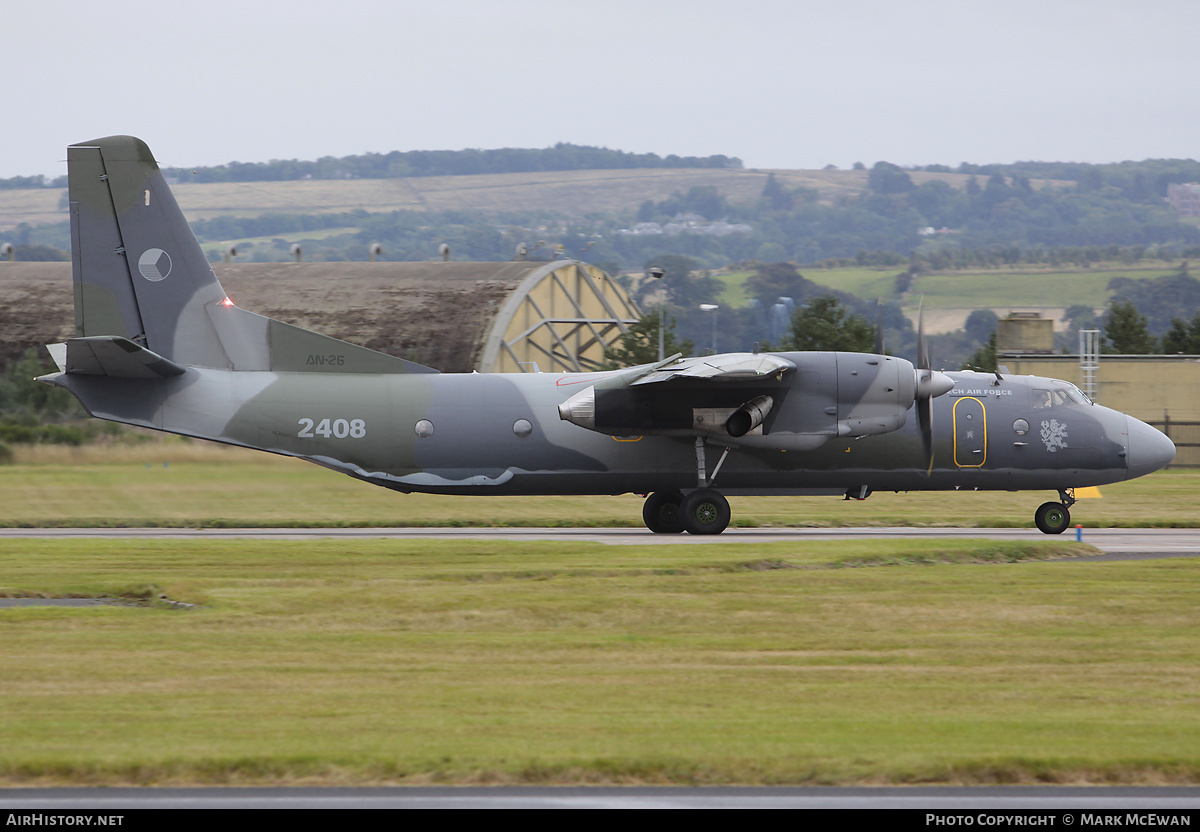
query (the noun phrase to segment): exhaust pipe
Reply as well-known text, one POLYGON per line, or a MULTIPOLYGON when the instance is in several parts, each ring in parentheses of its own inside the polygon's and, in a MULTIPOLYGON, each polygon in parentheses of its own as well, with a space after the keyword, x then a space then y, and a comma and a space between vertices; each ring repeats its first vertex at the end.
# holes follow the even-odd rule
POLYGON ((731 414, 725 424, 726 432, 733 437, 742 437, 762 423, 773 406, 773 398, 764 394, 744 404, 731 414))

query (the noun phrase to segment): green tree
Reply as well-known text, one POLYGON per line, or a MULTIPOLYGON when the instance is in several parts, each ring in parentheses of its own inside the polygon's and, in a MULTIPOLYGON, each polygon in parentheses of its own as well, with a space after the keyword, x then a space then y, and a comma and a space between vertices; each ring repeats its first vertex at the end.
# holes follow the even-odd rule
POLYGON ((976 370, 994 373, 997 369, 997 332, 993 330, 986 343, 975 351, 960 368, 964 370, 976 370))
POLYGON ((776 179, 772 172, 768 177, 760 197, 760 204, 765 210, 774 211, 787 211, 792 209, 794 202, 791 192, 776 179))
POLYGON ((660 267, 665 271, 661 279, 644 280, 638 290, 638 303, 643 302, 650 294, 658 291, 660 287, 664 290, 670 303, 676 306, 687 308, 715 300, 724 289, 724 284, 706 272, 700 275, 693 274, 701 266, 695 259, 678 255, 669 254, 657 256, 645 264, 645 268, 660 267))
POLYGON ((1156 349, 1155 339, 1149 335, 1147 317, 1141 314, 1131 301, 1118 301, 1113 303, 1106 317, 1104 328, 1104 335, 1112 353, 1132 355, 1153 353, 1156 349))
POLYGON ((988 336, 996 331, 998 316, 990 309, 978 309, 973 311, 968 315, 963 328, 967 335, 975 341, 981 343, 986 342, 988 336))
POLYGON ((814 293, 817 285, 804 277, 791 262, 775 262, 773 263, 761 263, 755 266, 755 273, 746 280, 745 289, 762 303, 765 308, 769 308, 781 296, 793 297, 797 302, 814 293))
POLYGON ((898 166, 891 163, 880 161, 873 166, 868 177, 868 188, 876 194, 898 194, 907 193, 914 190, 915 186, 907 172, 898 166))
POLYGON ((784 260, 787 255, 786 251, 780 243, 770 242, 765 242, 758 246, 754 254, 755 259, 762 262, 779 262, 784 260))
POLYGON ((849 312, 834 295, 824 295, 812 299, 806 307, 797 310, 792 319, 791 335, 785 348, 796 350, 826 350, 856 352, 874 352, 875 328, 863 317, 849 312))
POLYGON ((25 352, 21 358, 11 361, 0 375, 0 416, 29 416, 41 421, 55 420, 63 417, 80 418, 83 413, 76 399, 65 390, 36 382, 35 377, 56 371, 54 365, 39 356, 38 351, 31 348, 25 352))
MULTIPOLYGON (((605 350, 604 369, 616 369, 650 363, 658 361, 658 346, 661 317, 661 310, 647 313, 623 335, 615 345, 605 350)), ((674 319, 670 319, 664 332, 664 356, 682 353, 686 356, 694 354, 695 349, 692 340, 678 340, 674 331, 675 323, 674 319)))
POLYGON ((1191 354, 1191 347, 1187 321, 1177 317, 1171 319, 1171 326, 1162 338, 1161 350, 1163 354, 1191 354))
POLYGON ((682 205, 686 211, 698 214, 709 220, 719 219, 728 213, 729 208, 724 196, 719 192, 715 186, 694 186, 689 189, 682 205))
POLYGON ((1181 318, 1172 318, 1170 328, 1163 338, 1161 346, 1161 352, 1169 355, 1178 354, 1195 355, 1200 354, 1200 313, 1196 313, 1190 323, 1181 318))
POLYGON ((1067 324, 1068 330, 1095 329, 1100 328, 1100 323, 1092 307, 1082 304, 1075 304, 1065 308, 1062 320, 1067 324))

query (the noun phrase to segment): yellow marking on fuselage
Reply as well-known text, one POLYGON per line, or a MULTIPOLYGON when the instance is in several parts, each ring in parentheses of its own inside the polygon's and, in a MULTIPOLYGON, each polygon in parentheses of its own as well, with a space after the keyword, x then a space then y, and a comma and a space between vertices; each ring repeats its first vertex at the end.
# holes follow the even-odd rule
POLYGON ((987 447, 986 414, 986 408, 983 401, 975 397, 961 397, 956 401, 952 410, 954 459, 956 466, 960 468, 974 467, 976 468, 981 467, 986 463, 987 447), (972 400, 977 402, 980 406, 983 418, 983 452, 981 461, 977 464, 973 465, 966 465, 959 463, 958 458, 957 440, 958 436, 957 408, 963 400, 972 400))

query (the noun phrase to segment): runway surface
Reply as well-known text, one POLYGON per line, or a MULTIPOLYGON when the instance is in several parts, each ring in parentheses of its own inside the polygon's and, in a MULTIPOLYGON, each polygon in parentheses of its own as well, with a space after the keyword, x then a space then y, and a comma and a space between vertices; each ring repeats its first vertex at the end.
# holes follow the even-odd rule
MULTIPOLYGON (((593 542, 615 545, 655 545, 740 544, 837 540, 902 539, 938 539, 955 538, 1038 541, 1075 539, 1074 529, 1056 537, 1045 535, 1032 528, 925 528, 901 527, 730 529, 718 536, 656 535, 644 529, 619 528, 438 528, 191 529, 185 528, 0 529, 0 538, 18 539, 25 538, 60 539, 87 538, 127 539, 216 539, 301 540, 340 539, 457 540, 593 542)), ((1084 529, 1081 540, 1105 552, 1105 559, 1137 557, 1200 556, 1200 529, 1084 529)))

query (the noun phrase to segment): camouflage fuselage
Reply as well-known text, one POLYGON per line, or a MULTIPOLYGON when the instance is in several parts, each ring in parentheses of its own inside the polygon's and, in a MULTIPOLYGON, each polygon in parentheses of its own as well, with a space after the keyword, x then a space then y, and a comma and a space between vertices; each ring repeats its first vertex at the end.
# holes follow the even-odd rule
MULTIPOLYGON (((62 374, 59 378, 98 417, 302 458, 395 490, 468 494, 608 494, 696 488, 698 479, 694 438, 687 436, 610 436, 559 419, 558 405, 575 391, 604 378, 604 374, 441 375, 240 372, 192 368, 177 378, 138 380, 62 374)), ((713 436, 706 439, 709 471, 725 447, 733 448, 713 484, 726 493, 761 494, 841 491, 865 486, 872 490, 1055 489, 1112 483, 1161 467, 1168 440, 1150 426, 1116 411, 1049 392, 1072 387, 1049 379, 952 372, 955 389, 933 401, 934 463, 929 475, 915 415, 896 431, 859 438, 827 436, 816 450, 789 450, 791 436, 812 434, 803 389, 786 394, 766 434, 738 438, 713 436)))

